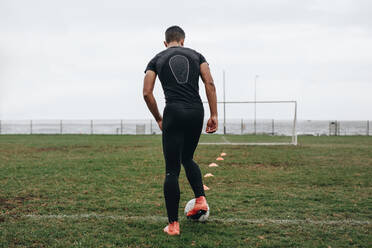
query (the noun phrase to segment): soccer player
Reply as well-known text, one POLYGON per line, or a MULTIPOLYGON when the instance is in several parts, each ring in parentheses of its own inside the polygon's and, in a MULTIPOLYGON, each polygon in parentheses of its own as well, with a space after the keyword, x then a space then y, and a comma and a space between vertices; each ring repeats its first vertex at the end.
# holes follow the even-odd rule
POLYGON ((186 214, 191 218, 198 218, 207 211, 207 203, 204 192, 200 168, 193 160, 194 152, 198 144, 202 128, 204 116, 203 105, 199 93, 199 76, 204 82, 211 115, 207 123, 206 132, 211 133, 216 132, 218 125, 216 91, 209 67, 204 56, 194 50, 184 47, 185 33, 179 26, 171 26, 166 30, 164 42, 166 49, 156 55, 147 65, 145 72, 143 95, 147 105, 162 131, 163 152, 166 166, 166 172, 164 184, 164 194, 169 223, 163 230, 170 235, 179 235, 180 231, 178 219, 178 212, 180 196, 180 191, 178 181, 181 163, 183 164, 187 178, 193 190, 196 200, 195 207, 186 214), (166 103, 162 117, 159 112, 156 101, 153 95, 154 84, 158 75, 165 95, 166 103))

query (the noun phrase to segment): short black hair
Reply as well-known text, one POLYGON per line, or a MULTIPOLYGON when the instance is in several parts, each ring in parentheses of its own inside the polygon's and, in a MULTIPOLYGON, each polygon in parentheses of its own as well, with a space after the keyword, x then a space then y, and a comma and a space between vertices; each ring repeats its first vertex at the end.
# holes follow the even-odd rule
POLYGON ((173 41, 179 42, 184 39, 185 39, 185 33, 183 29, 181 27, 177 26, 172 26, 168 28, 167 29, 165 33, 165 39, 167 43, 169 43, 173 41))

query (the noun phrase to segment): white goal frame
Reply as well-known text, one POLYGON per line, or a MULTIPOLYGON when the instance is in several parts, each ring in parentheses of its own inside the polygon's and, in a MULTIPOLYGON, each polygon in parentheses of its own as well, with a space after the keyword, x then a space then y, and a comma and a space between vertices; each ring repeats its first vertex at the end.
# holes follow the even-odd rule
MULTIPOLYGON (((294 106, 293 128, 292 129, 292 138, 290 142, 269 142, 271 143, 265 142, 230 142, 223 136, 222 135, 222 139, 226 142, 201 142, 198 144, 203 145, 253 145, 257 146, 258 145, 266 146, 275 145, 273 146, 280 145, 292 145, 296 146, 298 144, 297 135, 297 101, 218 101, 217 104, 223 104, 223 124, 224 132, 226 129, 226 104, 252 104, 250 103, 257 104, 257 103, 268 104, 276 103, 280 104, 284 103, 289 104, 293 104, 294 106)), ((205 103, 209 103, 207 102, 202 102, 205 103)), ((224 133, 223 135, 225 135, 225 131, 224 133)))

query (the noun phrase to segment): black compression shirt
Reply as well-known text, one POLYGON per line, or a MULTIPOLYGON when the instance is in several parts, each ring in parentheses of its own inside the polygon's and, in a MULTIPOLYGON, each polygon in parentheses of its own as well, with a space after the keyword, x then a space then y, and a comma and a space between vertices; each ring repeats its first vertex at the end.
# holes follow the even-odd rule
POLYGON ((201 99, 199 93, 199 85, 198 85, 200 73, 200 65, 206 61, 203 55, 189 48, 174 46, 175 47, 170 47, 156 55, 148 64, 145 71, 150 70, 154 71, 158 76, 161 82, 165 95, 166 103, 181 103, 189 105, 201 105, 201 99))

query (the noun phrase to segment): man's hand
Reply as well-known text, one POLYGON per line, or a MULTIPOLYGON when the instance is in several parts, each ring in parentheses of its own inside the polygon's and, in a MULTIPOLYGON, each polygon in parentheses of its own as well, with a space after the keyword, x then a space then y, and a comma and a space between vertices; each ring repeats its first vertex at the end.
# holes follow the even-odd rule
POLYGON ((211 116, 208 121, 207 123, 206 130, 207 133, 213 133, 217 131, 218 125, 218 121, 217 116, 211 116))
POLYGON ((162 131, 162 119, 158 121, 157 122, 157 123, 161 131, 162 131))

